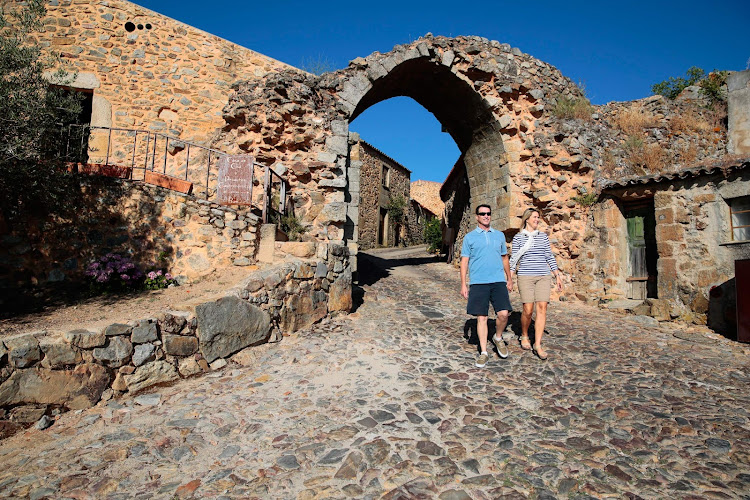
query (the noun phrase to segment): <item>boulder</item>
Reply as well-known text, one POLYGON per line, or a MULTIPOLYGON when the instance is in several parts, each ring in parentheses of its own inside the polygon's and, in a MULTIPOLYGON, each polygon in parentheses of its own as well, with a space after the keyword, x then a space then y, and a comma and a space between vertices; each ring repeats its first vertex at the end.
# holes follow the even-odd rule
POLYGON ((100 365, 91 363, 84 363, 70 370, 52 370, 40 368, 16 370, 0 387, 0 406, 14 405, 25 403, 62 405, 71 410, 89 408, 98 402, 104 390, 109 386, 110 376, 106 368, 100 365))
POLYGON ((352 306, 352 278, 351 269, 347 268, 331 285, 329 293, 328 305, 328 309, 330 312, 339 311, 350 311, 352 306))
POLYGON ((193 357, 187 357, 179 361, 178 370, 180 375, 185 378, 201 373, 203 371, 200 365, 197 360, 193 357))
POLYGON ((671 307, 669 301, 664 299, 652 299, 650 298, 645 300, 651 306, 650 315, 659 321, 669 321, 671 318, 670 311, 671 307))
POLYGON ((38 340, 32 335, 23 335, 23 336, 8 338, 4 340, 8 350, 9 362, 16 368, 25 368, 31 366, 41 359, 41 353, 38 340))
POLYGON ((188 322, 184 313, 173 313, 165 312, 159 318, 160 327, 162 332, 175 334, 179 334, 184 329, 188 322))
POLYGON ((106 337, 115 336, 126 335, 130 335, 132 331, 132 326, 125 324, 116 323, 108 326, 104 329, 104 333, 106 337))
POLYGON ((317 249, 317 244, 314 242, 283 242, 280 249, 283 253, 302 258, 309 258, 315 256, 317 249))
POLYGON ((133 374, 127 375, 123 375, 129 392, 134 393, 157 384, 168 383, 180 378, 174 366, 166 361, 162 360, 148 363, 137 368, 133 374))
POLYGON ((250 345, 265 341, 268 337, 270 330, 270 315, 258 307, 233 296, 228 296, 215 301, 205 303, 196 307, 196 312, 200 350, 207 362, 210 363, 216 359, 226 357, 250 345))
POLYGON ((57 338, 44 338, 40 340, 39 345, 44 354, 41 366, 48 369, 60 369, 64 368, 68 365, 77 365, 81 360, 81 355, 79 351, 71 345, 57 338))
POLYGON ((16 422, 23 424, 31 424, 35 423, 44 416, 48 408, 48 405, 37 405, 33 404, 31 405, 21 405, 14 408, 10 411, 10 420, 16 422))
POLYGON ((280 311, 280 319, 279 326, 283 332, 293 332, 307 327, 311 325, 325 317, 327 313, 326 296, 324 292, 318 291, 312 292, 308 291, 307 293, 299 293, 288 296, 285 301, 280 311))
POLYGON ((164 343, 163 347, 165 354, 183 357, 193 354, 198 350, 198 342, 197 338, 191 336, 169 335, 163 335, 163 339, 164 343))
POLYGON ((134 351, 132 358, 133 365, 137 367, 142 365, 147 362, 155 360, 155 350, 156 348, 153 344, 147 343, 145 344, 140 344, 135 346, 134 351))
POLYGON ((155 323, 141 322, 142 323, 132 329, 131 342, 134 344, 141 344, 158 340, 158 335, 157 326, 155 323))
POLYGON ((117 368, 128 363, 133 353, 133 347, 130 341, 123 337, 112 337, 107 339, 105 347, 95 348, 93 353, 95 359, 112 368, 117 368))
POLYGON ((64 334, 63 339, 72 345, 82 349, 90 349, 104 345, 106 341, 106 337, 103 333, 97 332, 93 332, 83 329, 75 329, 64 334))

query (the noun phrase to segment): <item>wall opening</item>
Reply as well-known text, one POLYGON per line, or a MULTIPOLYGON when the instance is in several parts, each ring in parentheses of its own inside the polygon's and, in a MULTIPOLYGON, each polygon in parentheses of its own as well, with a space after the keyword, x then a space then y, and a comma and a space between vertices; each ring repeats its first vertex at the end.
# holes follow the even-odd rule
POLYGON ((635 299, 658 298, 658 255, 656 241, 656 223, 654 213, 654 200, 651 198, 642 200, 627 202, 623 204, 623 215, 626 220, 628 248, 628 266, 626 282, 628 283, 628 298, 635 299))

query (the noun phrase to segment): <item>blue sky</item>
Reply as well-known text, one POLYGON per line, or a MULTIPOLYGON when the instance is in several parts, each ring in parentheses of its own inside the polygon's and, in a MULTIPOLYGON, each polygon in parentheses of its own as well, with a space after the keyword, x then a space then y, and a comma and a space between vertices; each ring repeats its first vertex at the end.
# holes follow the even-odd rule
MULTIPOLYGON (((710 70, 745 70, 750 63, 750 0, 590 2, 577 0, 560 1, 508 2, 503 0, 463 2, 382 1, 372 2, 332 1, 286 1, 240 2, 229 0, 134 0, 138 4, 299 68, 312 61, 327 60, 334 69, 344 68, 350 60, 376 51, 388 52, 397 44, 408 43, 429 32, 443 36, 476 35, 506 43, 554 66, 574 81, 583 84, 593 104, 638 99, 651 95, 650 86, 671 76, 683 76, 691 65, 710 70)), ((386 100, 368 109, 351 124, 351 130, 360 133, 363 138, 412 170, 412 180, 422 179, 442 182, 460 153, 454 143, 431 114, 407 97, 386 100)))

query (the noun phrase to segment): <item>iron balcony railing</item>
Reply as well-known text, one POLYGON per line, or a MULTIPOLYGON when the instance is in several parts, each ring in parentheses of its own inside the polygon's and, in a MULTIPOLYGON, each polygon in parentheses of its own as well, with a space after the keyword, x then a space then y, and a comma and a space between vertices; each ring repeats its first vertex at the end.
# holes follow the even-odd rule
MULTIPOLYGON (((64 155, 66 161, 112 166, 129 167, 129 179, 145 182, 147 171, 160 173, 167 176, 193 183, 193 194, 208 200, 217 200, 218 182, 218 166, 212 167, 227 153, 189 141, 158 132, 149 130, 72 124, 68 126, 64 155)), ((271 217, 277 219, 289 212, 287 181, 267 165, 253 161, 251 167, 249 200, 251 205, 260 207, 263 222, 267 223, 271 217), (253 197, 254 185, 261 182, 262 177, 263 190, 256 204, 253 197), (278 192, 278 207, 271 206, 276 192, 278 192)))

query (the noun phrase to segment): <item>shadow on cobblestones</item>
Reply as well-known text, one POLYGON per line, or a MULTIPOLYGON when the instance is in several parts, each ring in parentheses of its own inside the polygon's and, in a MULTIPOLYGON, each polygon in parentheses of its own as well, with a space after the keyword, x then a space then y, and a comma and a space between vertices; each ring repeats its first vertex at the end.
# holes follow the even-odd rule
MULTIPOLYGON (((29 429, 0 443, 0 498, 67 498, 376 499, 640 499, 750 499, 750 349, 706 332, 709 342, 687 341, 697 330, 674 323, 642 324, 635 317, 574 303, 551 302, 545 339, 551 358, 543 363, 511 341, 507 359, 491 356, 485 368, 475 368, 472 320, 467 321, 457 268, 423 258, 419 250, 391 249, 381 278, 361 287, 363 301, 356 313, 323 321, 278 342, 239 352, 225 369, 130 397, 108 401, 81 412, 66 412, 48 430, 29 429), (417 267, 398 262, 411 260, 428 262, 417 267)), ((520 313, 512 314, 510 332, 520 330, 520 313)), ((519 307, 517 294, 510 294, 515 309, 519 307)))

